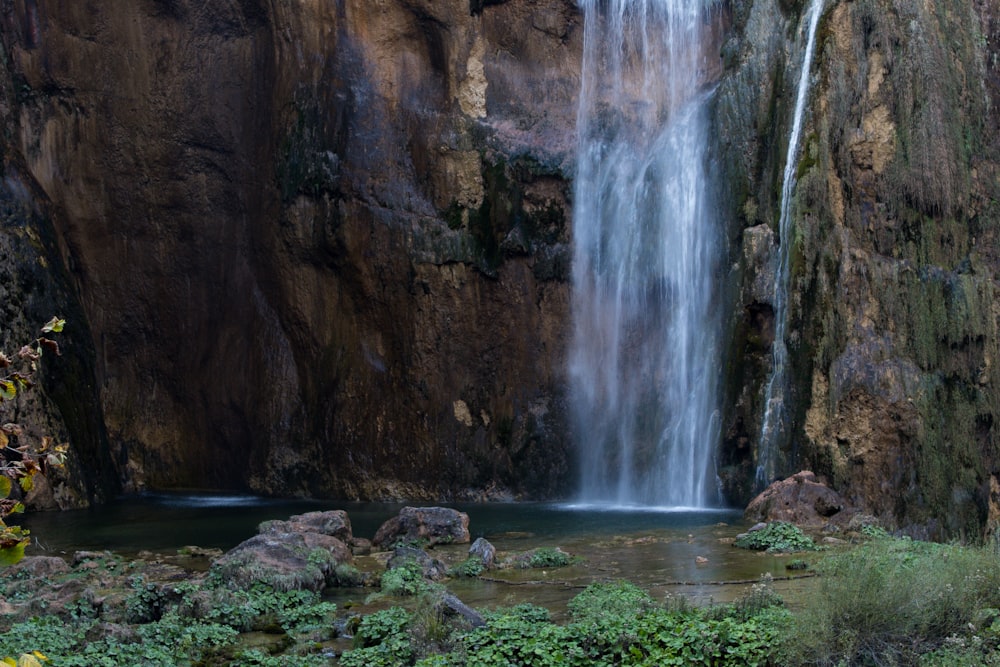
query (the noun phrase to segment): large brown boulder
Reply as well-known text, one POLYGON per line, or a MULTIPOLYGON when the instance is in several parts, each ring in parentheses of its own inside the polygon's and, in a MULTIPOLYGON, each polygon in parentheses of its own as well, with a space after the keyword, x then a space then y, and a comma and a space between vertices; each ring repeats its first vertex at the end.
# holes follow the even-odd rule
POLYGON ((259 526, 259 534, 234 547, 213 564, 213 570, 226 582, 236 587, 247 588, 258 582, 269 585, 276 590, 308 589, 318 591, 329 585, 337 585, 336 567, 353 561, 352 554, 347 544, 352 538, 349 518, 344 511, 310 512, 292 517, 286 521, 266 521, 259 526))
POLYGON ((803 527, 821 527, 848 509, 847 504, 839 494, 818 480, 815 474, 809 471, 802 471, 790 477, 773 483, 751 501, 745 511, 744 518, 756 522, 784 521, 803 527))
POLYGON ((471 540, 468 528, 469 518, 467 514, 453 509, 441 507, 428 507, 422 508, 404 507, 397 516, 386 521, 378 530, 373 540, 374 546, 389 546, 401 543, 420 543, 430 547, 436 544, 467 543, 471 540))

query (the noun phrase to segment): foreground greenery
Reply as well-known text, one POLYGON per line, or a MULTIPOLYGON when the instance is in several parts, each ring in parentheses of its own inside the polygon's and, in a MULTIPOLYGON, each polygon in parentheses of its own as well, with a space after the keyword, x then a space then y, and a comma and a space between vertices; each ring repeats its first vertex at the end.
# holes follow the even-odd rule
MULTIPOLYGON (((0 641, 0 656, 42 651, 51 665, 340 665, 344 667, 447 666, 722 665, 916 665, 926 667, 1000 664, 1000 557, 995 546, 976 548, 922 543, 870 531, 866 542, 841 553, 824 555, 812 565, 819 574, 811 595, 792 613, 765 579, 732 604, 695 608, 683 596, 657 600, 628 581, 597 582, 569 601, 566 618, 555 623, 547 609, 529 604, 483 611, 479 627, 443 603, 448 594, 445 585, 424 580, 415 566, 402 566, 383 575, 381 593, 371 597, 384 607, 363 617, 335 607, 315 593, 303 591, 278 592, 258 585, 249 590, 228 590, 211 577, 168 585, 151 582, 142 573, 128 574, 132 565, 111 559, 100 566, 127 576, 127 592, 102 598, 89 589, 61 609, 25 620, 17 614, 7 615, 0 641), (353 648, 334 647, 334 637, 353 635, 353 648), (268 636, 267 642, 249 643, 247 637, 268 636)), ((29 593, 7 578, 0 593, 14 604, 29 593)))

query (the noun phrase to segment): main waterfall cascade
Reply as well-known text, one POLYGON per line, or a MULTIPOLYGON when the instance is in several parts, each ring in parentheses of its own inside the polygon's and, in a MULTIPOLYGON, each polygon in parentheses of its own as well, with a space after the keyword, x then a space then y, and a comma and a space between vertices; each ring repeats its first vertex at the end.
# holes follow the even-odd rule
POLYGON ((710 57, 702 54, 710 4, 704 0, 580 0, 585 22, 582 82, 578 120, 578 165, 574 199, 573 334, 569 363, 571 403, 581 460, 581 500, 585 502, 702 508, 718 501, 713 459, 719 437, 718 390, 722 367, 718 341, 721 321, 715 276, 723 244, 708 193, 706 106, 712 92, 703 84, 710 57))
POLYGON ((787 387, 786 369, 788 352, 786 342, 791 243, 791 201, 795 178, 799 142, 809 88, 810 74, 815 45, 815 38, 824 0, 812 0, 807 15, 808 25, 807 40, 803 62, 798 82, 792 127, 788 145, 782 185, 778 231, 779 245, 778 265, 776 270, 773 300, 775 323, 775 333, 772 351, 772 370, 766 389, 764 405, 765 413, 763 417, 756 472, 756 486, 762 488, 775 478, 777 453, 788 434, 785 398, 787 387))

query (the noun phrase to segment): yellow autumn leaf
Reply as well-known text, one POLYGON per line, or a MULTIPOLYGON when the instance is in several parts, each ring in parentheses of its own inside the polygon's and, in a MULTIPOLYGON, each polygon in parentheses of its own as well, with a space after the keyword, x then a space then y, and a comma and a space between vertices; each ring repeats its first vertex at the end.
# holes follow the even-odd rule
POLYGON ((7 434, 0 429, 0 450, 5 449, 9 442, 9 438, 7 434))
POLYGON ((4 475, 0 475, 0 498, 7 498, 11 491, 12 487, 12 483, 10 478, 4 475))
POLYGON ((42 327, 42 332, 47 333, 51 332, 56 333, 61 333, 66 323, 66 321, 57 317, 54 317, 42 327))
POLYGON ((7 400, 11 400, 16 396, 17 390, 16 386, 13 381, 5 380, 0 380, 0 399, 7 400))
POLYGON ((25 475, 18 480, 21 487, 24 492, 30 492, 33 488, 33 475, 25 475))
POLYGON ((31 654, 22 654, 18 659, 17 663, 17 667, 42 667, 41 663, 38 658, 31 654))
POLYGON ((17 661, 13 658, 9 656, 3 658, 0 662, 4 665, 8 665, 11 667, 17 667, 17 661))
POLYGON ((7 566, 15 564, 23 559, 25 547, 30 543, 30 539, 25 539, 12 546, 0 548, 0 566, 7 566))

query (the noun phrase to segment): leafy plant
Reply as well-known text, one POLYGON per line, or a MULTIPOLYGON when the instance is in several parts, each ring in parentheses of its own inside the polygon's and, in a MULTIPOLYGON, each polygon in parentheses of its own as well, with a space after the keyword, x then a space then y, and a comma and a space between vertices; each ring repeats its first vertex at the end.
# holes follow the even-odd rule
POLYGON ((448 574, 453 577, 466 577, 471 578, 478 577, 485 569, 481 558, 473 556, 468 558, 464 561, 453 566, 449 569, 448 574))
POLYGON ((411 664, 413 657, 413 651, 407 629, 410 619, 408 612, 400 607, 392 607, 367 616, 362 619, 355 635, 355 649, 344 653, 340 658, 340 667, 395 667, 411 664))
POLYGON ((531 554, 527 561, 528 568, 548 568, 563 567, 568 565, 573 561, 570 555, 558 548, 543 547, 535 550, 531 554))
POLYGON ((429 588, 428 583, 424 578, 421 566, 415 560, 408 560, 401 565, 385 571, 381 577, 381 588, 383 593, 388 595, 411 596, 426 592, 429 588))
MULTIPOLYGON (((24 512, 24 505, 11 495, 16 483, 25 494, 32 489, 34 476, 50 467, 63 466, 68 444, 54 444, 50 437, 44 436, 36 444, 22 426, 14 422, 5 422, 0 427, 0 565, 9 565, 22 560, 26 546, 30 543, 29 531, 17 525, 7 525, 6 520, 10 515, 24 512)), ((61 333, 66 323, 64 319, 54 317, 41 328, 42 335, 22 346, 17 354, 12 357, 0 351, 0 411, 9 405, 19 393, 34 386, 34 377, 44 350, 60 355, 58 343, 46 336, 52 333, 61 333)))
POLYGON ((649 594, 630 582, 621 580, 611 582, 591 584, 568 603, 568 609, 575 621, 588 621, 612 615, 623 615, 640 613, 654 607, 656 603, 649 594))
POLYGON ((795 525, 785 522, 776 521, 768 524, 764 528, 744 534, 735 541, 734 545, 740 548, 778 553, 806 551, 818 549, 814 541, 806 535, 795 525))

